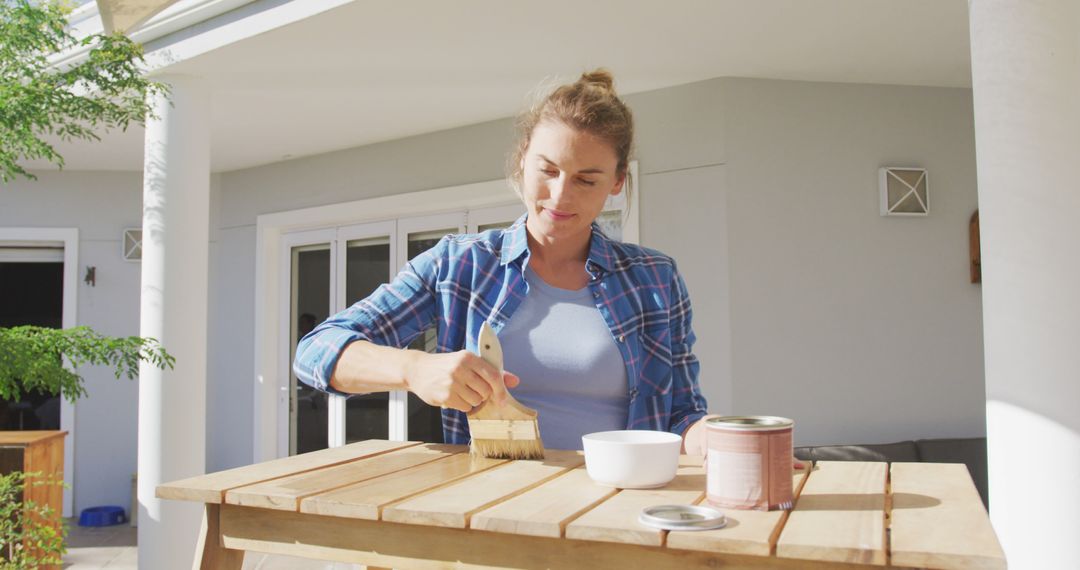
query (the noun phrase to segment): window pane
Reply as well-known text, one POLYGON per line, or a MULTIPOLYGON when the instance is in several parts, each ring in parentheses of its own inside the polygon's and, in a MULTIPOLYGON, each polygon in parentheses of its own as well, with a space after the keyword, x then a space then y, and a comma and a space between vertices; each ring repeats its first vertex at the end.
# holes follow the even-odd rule
MULTIPOLYGON (((348 241, 346 247, 346 294, 345 303, 350 306, 374 292, 380 285, 388 281, 390 269, 390 257, 389 236, 372 239, 348 241)), ((350 396, 346 402, 346 435, 345 439, 347 443, 369 439, 389 439, 388 416, 389 392, 350 396)))
POLYGON ((345 305, 349 306, 373 293, 381 284, 386 283, 390 275, 390 254, 389 237, 348 241, 346 251, 346 292, 345 305))
MULTIPOLYGON (((292 248, 292 278, 294 283, 291 321, 293 334, 289 362, 294 360, 296 343, 319 323, 327 319, 330 303, 330 253, 329 244, 292 248)), ((290 453, 297 454, 327 448, 328 396, 324 393, 313 389, 298 381, 290 369, 291 398, 290 453)))
MULTIPOLYGON (((408 396, 409 440, 440 443, 444 441, 441 426, 441 409, 427 404, 410 392, 408 396)), ((456 227, 442 230, 413 233, 408 236, 407 256, 409 260, 436 245, 443 236, 456 231, 456 227)), ((433 353, 437 350, 437 328, 430 328, 413 341, 408 348, 433 353)))

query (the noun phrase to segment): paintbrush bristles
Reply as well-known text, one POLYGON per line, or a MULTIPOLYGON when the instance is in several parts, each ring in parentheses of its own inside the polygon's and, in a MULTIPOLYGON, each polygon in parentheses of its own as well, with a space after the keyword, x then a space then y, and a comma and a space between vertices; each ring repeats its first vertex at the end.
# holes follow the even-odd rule
POLYGON ((470 451, 473 455, 477 455, 493 459, 543 459, 545 452, 542 442, 539 438, 527 440, 491 439, 481 439, 473 438, 470 445, 470 451))
MULTIPOLYGON (((468 421, 471 438, 470 450, 472 454, 497 459, 539 459, 544 457, 544 447, 540 437, 538 421, 535 417, 520 419, 482 419, 470 414, 468 421)), ((497 412, 499 408, 487 406, 484 412, 491 413, 497 412)), ((513 408, 501 410, 507 413, 513 413, 513 408)))

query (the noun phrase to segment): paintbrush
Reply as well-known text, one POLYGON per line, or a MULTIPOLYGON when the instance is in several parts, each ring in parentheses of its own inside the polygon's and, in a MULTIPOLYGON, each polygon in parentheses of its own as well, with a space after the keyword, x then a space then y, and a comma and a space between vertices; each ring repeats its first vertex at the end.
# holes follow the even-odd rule
MULTIPOLYGON (((507 392, 507 398, 504 404, 497 404, 490 398, 466 414, 471 435, 470 451, 474 454, 490 458, 521 459, 539 459, 544 457, 544 449, 539 431, 537 411, 523 405, 507 392)), ((488 322, 483 322, 478 339, 478 350, 480 357, 499 370, 501 380, 503 371, 503 353, 498 339, 488 322)))

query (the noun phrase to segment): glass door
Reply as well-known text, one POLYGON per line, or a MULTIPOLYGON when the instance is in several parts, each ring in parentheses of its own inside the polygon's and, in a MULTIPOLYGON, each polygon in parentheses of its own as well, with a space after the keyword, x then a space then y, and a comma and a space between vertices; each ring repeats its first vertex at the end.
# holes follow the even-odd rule
MULTIPOLYGON (((62 247, 0 246, 0 327, 12 327, 28 325, 58 329, 62 327, 64 275, 64 251, 62 247)), ((61 397, 35 390, 21 394, 20 400, 7 400, 0 398, 0 430, 56 430, 61 428, 61 397)))
MULTIPOLYGON (((297 342, 318 324, 326 320, 333 311, 334 285, 331 272, 334 265, 333 232, 324 230, 291 234, 285 237, 286 265, 289 277, 289 363, 294 359, 297 342)), ((299 382, 289 365, 288 407, 289 411, 288 442, 290 455, 323 449, 328 446, 327 424, 329 416, 329 400, 326 394, 299 382)))

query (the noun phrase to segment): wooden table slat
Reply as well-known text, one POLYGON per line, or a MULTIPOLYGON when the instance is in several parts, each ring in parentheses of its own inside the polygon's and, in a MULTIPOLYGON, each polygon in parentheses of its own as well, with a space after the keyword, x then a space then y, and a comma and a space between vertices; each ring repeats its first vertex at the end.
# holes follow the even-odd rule
POLYGON ((621 491, 567 525, 565 534, 567 538, 574 539, 656 546, 662 546, 666 532, 643 525, 637 521, 641 510, 650 506, 673 504, 695 505, 704 495, 705 483, 705 473, 700 456, 682 456, 676 478, 663 488, 655 489, 629 489, 621 491))
POLYGON ((413 524, 466 528, 473 513, 500 501, 506 500, 530 488, 582 464, 584 460, 580 452, 572 451, 548 450, 543 460, 509 462, 505 465, 481 472, 459 482, 416 497, 383 509, 383 520, 413 524))
POLYGON ((384 507, 425 492, 452 484, 464 478, 506 463, 507 460, 489 459, 468 454, 468 446, 460 446, 463 452, 388 475, 344 487, 327 493, 312 496, 301 500, 299 512, 361 519, 378 520, 384 507))
POLYGON ((355 483, 394 473, 398 471, 467 451, 464 446, 426 444, 399 449, 372 457, 230 490, 226 494, 226 502, 230 504, 287 510, 298 510, 300 501, 305 497, 331 491, 355 483))
POLYGON ((892 563, 896 565, 947 569, 1006 569, 1005 557, 966 466, 962 464, 893 463, 891 467, 891 482, 892 504, 890 534, 892 563))
POLYGON ((583 467, 579 467, 522 494, 473 515, 469 526, 474 529, 535 536, 562 537, 566 524, 617 492, 615 488, 598 485, 592 481, 583 467))
POLYGON ((422 442, 395 442, 380 440, 368 440, 343 446, 292 456, 162 484, 156 488, 156 497, 164 499, 185 500, 216 504, 223 503, 226 490, 348 462, 410 446, 418 445, 422 442))
MULTIPOLYGON (((667 546, 673 548, 766 556, 772 554, 780 531, 787 517, 788 512, 783 510, 763 511, 722 508, 728 523, 724 528, 714 530, 686 532, 670 532, 667 539, 667 546)), ((794 497, 798 497, 810 468, 808 461, 805 466, 793 472, 793 483, 794 497)))
POLYGON ((777 542, 776 553, 777 557, 882 565, 886 564, 885 537, 885 497, 887 474, 885 463, 822 461, 815 464, 777 542))

